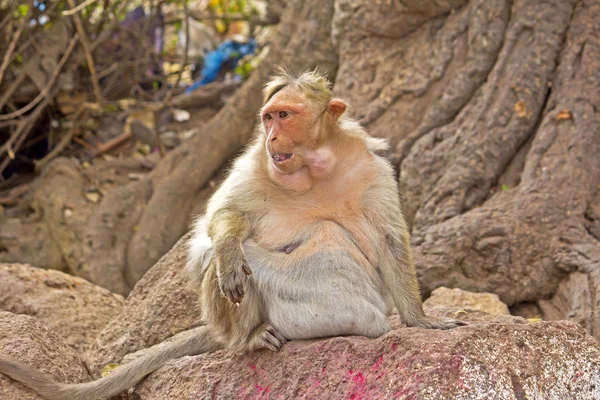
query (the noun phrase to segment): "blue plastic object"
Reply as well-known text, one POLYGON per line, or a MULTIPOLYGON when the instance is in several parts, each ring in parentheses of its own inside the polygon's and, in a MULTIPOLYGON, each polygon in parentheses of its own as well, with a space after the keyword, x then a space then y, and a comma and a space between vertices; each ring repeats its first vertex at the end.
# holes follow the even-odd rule
POLYGON ((234 67, 241 58, 256 51, 256 42, 254 38, 252 38, 246 43, 241 43, 229 39, 225 41, 214 50, 206 54, 203 67, 200 78, 186 89, 184 93, 189 93, 208 83, 212 82, 216 79, 224 64, 229 61, 233 61, 234 67))

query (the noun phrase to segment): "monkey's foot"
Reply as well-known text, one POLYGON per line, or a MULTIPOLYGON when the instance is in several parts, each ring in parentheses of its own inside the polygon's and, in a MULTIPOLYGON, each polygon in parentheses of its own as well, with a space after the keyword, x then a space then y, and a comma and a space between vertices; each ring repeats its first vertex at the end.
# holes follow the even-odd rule
POLYGON ((287 339, 277 330, 271 325, 266 323, 256 329, 251 340, 252 347, 257 350, 257 349, 266 348, 276 352, 287 342, 287 339))
POLYGON ((427 316, 410 325, 410 326, 419 327, 429 329, 438 329, 445 330, 455 328, 459 326, 464 326, 468 325, 467 323, 462 321, 451 319, 445 319, 429 316, 427 316))

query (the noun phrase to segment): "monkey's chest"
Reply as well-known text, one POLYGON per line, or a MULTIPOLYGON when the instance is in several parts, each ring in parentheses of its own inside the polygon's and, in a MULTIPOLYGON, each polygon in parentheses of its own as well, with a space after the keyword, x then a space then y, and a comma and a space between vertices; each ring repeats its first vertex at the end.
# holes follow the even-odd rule
POLYGON ((358 263, 365 267, 374 267, 377 263, 377 246, 382 242, 378 230, 370 224, 363 214, 361 205, 347 201, 343 201, 336 207, 302 207, 302 205, 275 212, 270 212, 260 219, 253 230, 253 239, 261 246, 272 251, 279 251, 288 254, 291 259, 302 259, 323 252, 332 252, 349 255, 358 263))

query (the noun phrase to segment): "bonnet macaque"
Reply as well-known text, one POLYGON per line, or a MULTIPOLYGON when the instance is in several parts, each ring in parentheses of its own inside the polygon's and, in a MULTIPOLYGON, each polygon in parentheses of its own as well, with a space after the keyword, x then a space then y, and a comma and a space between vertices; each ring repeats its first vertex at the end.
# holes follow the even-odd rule
POLYGON ((255 139, 234 164, 225 181, 210 200, 205 215, 196 221, 189 245, 189 260, 186 269, 195 279, 199 288, 205 326, 153 347, 141 358, 118 368, 107 377, 91 382, 76 384, 55 383, 30 367, 0 354, 0 371, 25 384, 49 399, 81 400, 112 396, 132 386, 167 360, 224 348, 240 354, 264 348, 276 351, 288 340, 344 335, 381 336, 390 330, 387 317, 396 307, 405 325, 424 328, 447 329, 463 324, 459 321, 435 318, 424 313, 411 252, 409 232, 402 214, 397 186, 391 164, 376 153, 387 148, 386 141, 369 136, 359 124, 344 114, 348 105, 332 96, 329 81, 315 71, 296 76, 281 70, 264 88, 264 102, 255 139))

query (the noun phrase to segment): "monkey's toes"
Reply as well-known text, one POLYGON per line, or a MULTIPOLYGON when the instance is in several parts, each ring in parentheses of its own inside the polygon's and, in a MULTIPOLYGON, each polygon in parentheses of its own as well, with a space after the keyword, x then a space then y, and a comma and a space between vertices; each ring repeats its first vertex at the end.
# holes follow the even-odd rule
POLYGON ((271 350, 276 352, 280 350, 283 345, 287 342, 287 339, 277 331, 274 327, 269 324, 265 324, 263 328, 258 334, 257 338, 260 346, 271 350))

